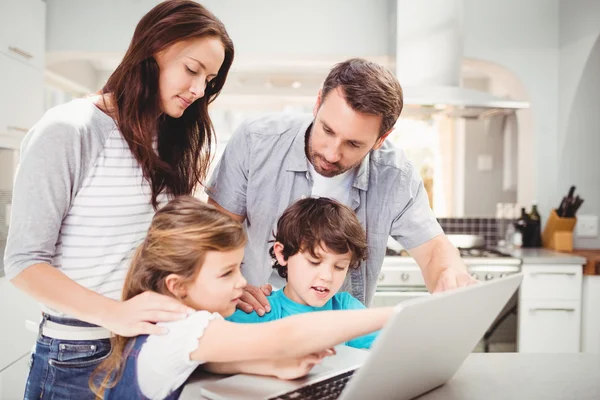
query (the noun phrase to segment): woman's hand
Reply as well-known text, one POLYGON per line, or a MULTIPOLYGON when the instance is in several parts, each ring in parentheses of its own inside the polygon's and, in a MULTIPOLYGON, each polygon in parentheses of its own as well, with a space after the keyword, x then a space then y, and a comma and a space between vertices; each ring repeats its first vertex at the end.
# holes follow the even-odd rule
POLYGON ((188 314, 196 311, 173 298, 153 292, 147 291, 123 302, 116 301, 109 307, 105 311, 102 318, 101 325, 115 334, 122 336, 129 337, 146 334, 164 334, 168 332, 168 328, 155 325, 156 322, 165 322, 179 320, 186 318, 188 314))

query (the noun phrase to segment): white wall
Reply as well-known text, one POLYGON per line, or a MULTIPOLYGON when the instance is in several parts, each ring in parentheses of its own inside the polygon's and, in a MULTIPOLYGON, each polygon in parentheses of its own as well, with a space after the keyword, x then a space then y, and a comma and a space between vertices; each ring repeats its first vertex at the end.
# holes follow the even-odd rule
MULTIPOLYGON (((313 0, 291 1, 269 0, 202 0, 201 2, 223 21, 236 46, 236 52, 240 55, 250 56, 275 54, 281 56, 291 55, 342 56, 376 56, 387 55, 392 47, 390 43, 393 38, 393 0, 352 0, 351 4, 346 0, 313 0)), ((124 52, 140 18, 159 1, 153 0, 47 0, 47 51, 52 52, 124 52)))
MULTIPOLYGON (((558 138, 557 142, 558 160, 557 182, 559 194, 565 193, 570 184, 577 185, 577 192, 586 200, 578 214, 587 214, 600 215, 600 30, 600 0, 571 0, 560 2, 560 20, 559 87, 558 138)), ((576 238, 575 246, 579 248, 600 248, 600 238, 590 239, 576 238)))
POLYGON ((88 89, 93 92, 99 89, 97 72, 90 63, 88 60, 72 60, 71 61, 67 61, 55 63, 47 67, 50 71, 54 72, 88 89))
MULTIPOLYGON (((501 115, 484 120, 465 120, 464 125, 465 144, 464 191, 464 217, 494 217, 496 213, 496 203, 515 203, 517 199, 516 190, 503 190, 504 158, 504 137, 506 133, 503 128, 504 119, 501 115), (488 171, 482 171, 478 169, 478 159, 479 155, 489 155, 492 159, 492 169, 488 171)), ((489 83, 487 79, 467 78, 462 80, 464 86, 473 89, 484 91, 489 91, 489 83)))
POLYGON ((530 153, 520 164, 520 179, 530 184, 519 186, 519 200, 528 203, 535 200, 539 203, 542 216, 548 215, 550 208, 558 206, 559 199, 556 186, 557 166, 557 157, 558 69, 558 0, 505 0, 501 2, 493 0, 464 0, 464 57, 486 60, 500 65, 513 72, 523 83, 527 91, 532 105, 533 121, 532 131, 519 130, 519 134, 531 137, 530 146, 518 150, 530 153))

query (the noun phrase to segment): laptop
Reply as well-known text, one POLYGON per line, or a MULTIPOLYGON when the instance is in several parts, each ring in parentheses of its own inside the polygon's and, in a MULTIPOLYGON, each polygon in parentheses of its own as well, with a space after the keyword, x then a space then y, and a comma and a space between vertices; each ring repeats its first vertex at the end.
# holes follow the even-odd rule
POLYGON ((322 365, 317 366, 304 378, 288 381, 268 377, 240 374, 218 380, 204 385, 201 392, 203 396, 211 400, 288 399, 330 399, 353 400, 376 399, 410 399, 441 386, 453 376, 474 348, 522 282, 523 273, 425 297, 415 298, 398 304, 394 312, 369 351, 339 346, 337 355, 326 358, 322 365))

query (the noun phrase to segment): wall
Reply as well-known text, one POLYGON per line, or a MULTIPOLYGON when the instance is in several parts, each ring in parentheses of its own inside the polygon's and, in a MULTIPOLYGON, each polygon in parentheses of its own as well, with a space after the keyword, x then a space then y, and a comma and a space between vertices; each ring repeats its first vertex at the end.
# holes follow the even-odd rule
POLYGON ((532 106, 533 122, 531 129, 519 129, 522 156, 519 161, 519 202, 524 203, 538 202, 543 218, 559 201, 556 182, 557 170, 557 148, 558 130, 557 126, 558 100, 558 0, 507 0, 500 2, 492 0, 464 0, 464 57, 489 61, 504 67, 513 73, 520 79, 528 93, 532 106))
MULTIPOLYGON (((200 1, 223 21, 236 46, 237 55, 262 56, 274 54, 280 56, 308 54, 318 56, 379 56, 388 54, 392 41, 393 2, 388 0, 353 0, 350 7, 346 0, 316 0, 290 1, 266 0, 205 0, 200 1)), ((47 51, 52 52, 125 52, 135 26, 144 13, 157 4, 157 0, 47 0, 48 19, 47 40, 47 51)))
POLYGON ((89 62, 85 60, 73 60, 71 61, 58 62, 48 66, 48 69, 84 87, 89 89, 91 91, 95 91, 99 89, 98 82, 97 72, 89 62))
MULTIPOLYGON (((600 2, 593 0, 560 1, 560 23, 559 84, 558 139, 557 143, 558 159, 557 183, 559 195, 564 195, 571 184, 577 185, 577 192, 586 200, 579 211, 579 215, 586 214, 600 215, 600 38, 600 2)), ((575 238, 575 246, 579 248, 600 248, 600 238, 575 238)))
MULTIPOLYGON (((503 190, 504 156, 504 141, 503 118, 499 116, 483 120, 467 120, 464 124, 465 133, 464 200, 464 217, 483 217, 496 216, 496 203, 516 203, 516 190, 503 190), (478 159, 479 155, 489 155, 492 159, 492 169, 487 171, 479 171, 478 166, 478 159)), ((480 90, 485 92, 489 90, 489 83, 487 79, 469 78, 471 79, 463 79, 463 86, 473 89, 480 90)))

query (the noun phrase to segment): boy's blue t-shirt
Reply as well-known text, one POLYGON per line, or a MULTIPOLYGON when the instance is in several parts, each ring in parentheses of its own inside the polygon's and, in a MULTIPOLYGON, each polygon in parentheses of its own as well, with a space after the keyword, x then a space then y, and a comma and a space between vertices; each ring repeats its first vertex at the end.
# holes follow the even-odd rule
MULTIPOLYGON (((364 309, 365 307, 362 303, 347 292, 337 292, 323 307, 314 307, 297 303, 287 297, 282 289, 272 293, 268 298, 271 308, 270 312, 261 317, 254 311, 248 314, 241 310, 237 310, 230 316, 225 319, 229 321, 239 323, 257 323, 273 321, 293 315, 303 313, 319 311, 338 310, 364 309)), ((347 346, 364 349, 369 349, 379 333, 379 331, 353 339, 345 343, 347 346)))

